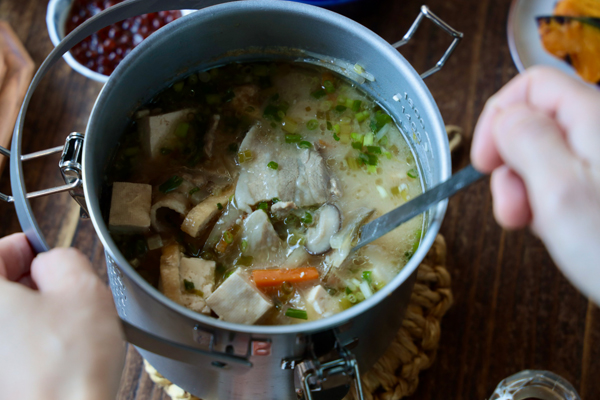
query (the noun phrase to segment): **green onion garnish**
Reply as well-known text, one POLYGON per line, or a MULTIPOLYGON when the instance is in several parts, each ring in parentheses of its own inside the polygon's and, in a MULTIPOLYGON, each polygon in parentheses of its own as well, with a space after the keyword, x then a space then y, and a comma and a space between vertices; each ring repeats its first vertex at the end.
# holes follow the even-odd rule
POLYGON ((333 128, 332 124, 330 123, 332 122, 327 121, 326 125, 328 130, 332 130, 333 128))
POLYGON ((346 111, 347 107, 343 105, 337 105, 335 108, 335 110, 341 113, 342 112, 346 111))
POLYGON ((285 313, 285 316, 292 318, 308 320, 307 312, 304 310, 300 310, 296 309, 288 308, 285 313))
POLYGON ((373 174, 377 173, 377 167, 374 165, 368 165, 367 167, 367 171, 369 174, 373 174))
POLYGON ((312 119, 308 121, 306 125, 309 130, 314 130, 318 127, 319 123, 316 119, 312 119))
POLYGON ((265 211, 268 210, 268 203, 266 202, 260 202, 257 207, 258 209, 265 210, 265 211))
POLYGON ((369 153, 376 154, 382 154, 381 148, 377 146, 367 146, 367 150, 369 153))
POLYGON ((248 247, 248 243, 246 239, 243 239, 241 242, 241 243, 240 247, 242 252, 245 252, 246 251, 248 247))
POLYGON ((407 172, 407 176, 413 179, 416 179, 418 177, 418 173, 415 168, 411 169, 407 172))
POLYGON ((200 190, 200 188, 199 187, 195 187, 191 189, 188 193, 190 196, 194 194, 200 190))
POLYGON ((392 118, 391 117, 380 110, 376 112, 374 124, 373 129, 376 133, 377 132, 384 126, 388 123, 392 122, 392 118))
POLYGON ((355 295, 353 294, 350 294, 346 295, 347 300, 351 302, 353 304, 357 303, 358 300, 357 299, 355 295))
POLYGON ((374 155, 364 153, 360 153, 359 156, 359 158, 367 164, 370 165, 376 166, 378 163, 378 158, 374 155))
POLYGON ((345 294, 347 294, 347 295, 352 293, 352 290, 348 287, 346 287, 345 290, 345 294))
POLYGON ((273 170, 277 170, 278 168, 278 163, 277 163, 273 161, 272 161, 267 164, 267 167, 273 169, 273 170))
POLYGON ((288 134, 290 135, 285 135, 285 142, 288 143, 297 143, 301 141, 302 139, 301 135, 295 134, 288 134))
POLYGON ((388 138, 387 136, 383 136, 379 141, 378 144, 382 146, 386 146, 388 142, 388 138))
POLYGON ((279 198, 275 197, 273 198, 271 199, 273 200, 271 200, 273 204, 275 204, 279 202, 280 200, 279 198))
POLYGON ((351 137, 354 141, 363 142, 364 135, 356 133, 351 133, 351 137))
POLYGON ((253 156, 251 150, 246 150, 238 153, 238 159, 239 163, 244 163, 244 162, 252 160, 253 156))
POLYGON ((336 134, 339 134, 341 130, 341 128, 339 124, 335 124, 334 126, 333 124, 333 129, 336 134))
POLYGON ((359 123, 360 123, 366 120, 370 115, 369 111, 366 111, 365 109, 365 111, 355 114, 355 117, 359 123))
POLYGON ((195 287, 194 283, 188 280, 184 279, 184 287, 186 291, 190 292, 194 290, 195 288, 195 287))
POLYGON ((312 143, 311 143, 307 141, 302 141, 297 145, 301 148, 308 149, 312 148, 312 143))
POLYGON ((372 272, 370 271, 363 271, 362 277, 364 281, 368 282, 370 285, 372 282, 372 272))
POLYGON ((182 81, 175 83, 173 86, 174 91, 177 92, 181 92, 183 90, 184 86, 184 82, 182 81))
POLYGON ((333 133, 333 137, 335 141, 340 141, 340 137, 335 134, 337 133, 333 133))
POLYGON ((353 142, 352 141, 351 146, 355 149, 361 150, 363 146, 361 142, 353 142))
POLYGON ((329 80, 325 80, 323 83, 323 87, 324 87, 327 93, 331 93, 335 92, 335 87, 333 83, 329 80))
POLYGON ((225 231, 223 234, 223 238, 225 242, 229 244, 233 242, 233 234, 229 231, 225 231))
POLYGON ((180 186, 184 179, 180 177, 175 175, 170 178, 165 182, 159 186, 159 191, 166 194, 171 192, 175 190, 176 188, 180 186))
POLYGON ((392 154, 389 152, 384 152, 383 154, 385 155, 387 159, 391 159, 392 158, 392 154))
POLYGON ((221 203, 217 203, 217 206, 218 210, 222 210, 223 209, 223 205, 221 203))
POLYGON ((312 213, 311 215, 309 212, 305 212, 305 215, 301 218, 300 219, 302 223, 307 224, 311 224, 313 221, 312 213))
POLYGON ((363 142, 364 146, 372 146, 373 144, 374 137, 373 133, 369 133, 365 135, 364 138, 363 142))
POLYGON ((316 99, 321 99, 322 97, 326 96, 327 93, 326 90, 322 89, 320 89, 313 91, 310 95, 316 99))
POLYGON ((253 257, 251 256, 242 256, 237 259, 236 259, 234 263, 236 266, 239 265, 250 266, 253 262, 253 257))
POLYGON ((352 104, 352 110, 355 112, 359 112, 360 110, 361 104, 362 104, 361 100, 354 100, 352 104))
POLYGON ((187 137, 188 132, 190 125, 189 123, 185 122, 180 122, 177 126, 175 131, 175 135, 180 138, 183 138, 187 137))

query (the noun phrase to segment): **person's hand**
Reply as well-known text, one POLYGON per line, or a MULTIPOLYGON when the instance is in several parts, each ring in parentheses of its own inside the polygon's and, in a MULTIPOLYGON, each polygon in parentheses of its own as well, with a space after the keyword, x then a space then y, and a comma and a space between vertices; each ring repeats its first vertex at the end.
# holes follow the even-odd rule
POLYGON ((535 67, 516 77, 488 101, 476 127, 471 153, 472 162, 479 171, 492 173, 491 182, 495 218, 504 228, 513 229, 530 225, 534 232, 543 240, 555 262, 580 290, 600 304, 600 92, 556 70, 544 67, 535 67))
POLYGON ((109 290, 94 273, 87 258, 75 249, 55 249, 35 257, 24 234, 17 234, 0 239, 0 399, 88 400, 106 400, 115 398, 123 366, 125 349, 120 323, 109 290))

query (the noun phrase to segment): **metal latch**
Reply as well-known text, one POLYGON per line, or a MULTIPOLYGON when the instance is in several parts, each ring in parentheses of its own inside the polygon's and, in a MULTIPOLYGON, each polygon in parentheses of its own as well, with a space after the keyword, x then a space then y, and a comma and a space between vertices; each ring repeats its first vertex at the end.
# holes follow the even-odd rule
MULTIPOLYGON (((81 167, 82 152, 84 135, 80 133, 74 132, 67 137, 65 145, 21 156, 21 161, 27 161, 62 152, 61 159, 59 165, 65 181, 65 185, 33 192, 27 194, 28 199, 69 191, 73 197, 87 213, 87 206, 83 197, 81 167)), ((0 193, 0 200, 8 202, 14 202, 14 197, 0 193)), ((10 151, 0 146, 0 154, 10 158, 10 151)))
POLYGON ((284 360, 281 368, 293 368, 296 393, 299 399, 309 400, 324 399, 341 399, 348 393, 353 383, 358 400, 364 399, 358 364, 355 357, 346 347, 342 346, 336 336, 334 347, 326 354, 318 357, 315 351, 315 342, 309 339, 308 348, 308 356, 301 361, 297 360, 284 360))

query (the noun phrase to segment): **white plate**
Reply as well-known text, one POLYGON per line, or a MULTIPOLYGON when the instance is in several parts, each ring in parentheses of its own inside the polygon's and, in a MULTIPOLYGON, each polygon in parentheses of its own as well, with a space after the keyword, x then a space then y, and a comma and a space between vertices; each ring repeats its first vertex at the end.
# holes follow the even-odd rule
POLYGON ((509 15, 507 31, 510 51, 513 59, 519 71, 522 72, 529 67, 536 65, 546 65, 554 67, 568 73, 570 76, 577 76, 575 70, 565 62, 553 56, 546 52, 542 45, 538 30, 536 17, 543 16, 551 16, 557 0, 513 0, 509 15))

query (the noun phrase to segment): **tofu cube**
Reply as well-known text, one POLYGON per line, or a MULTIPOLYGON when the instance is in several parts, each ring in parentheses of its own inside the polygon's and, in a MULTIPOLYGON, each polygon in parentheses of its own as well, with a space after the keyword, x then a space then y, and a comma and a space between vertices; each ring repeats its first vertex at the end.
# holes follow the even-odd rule
POLYGON ((306 297, 307 303, 310 304, 315 311, 316 312, 323 317, 328 317, 339 311, 339 306, 335 300, 329 295, 322 285, 318 285, 311 289, 306 297))
POLYGON ((113 188, 109 218, 109 230, 114 233, 130 234, 146 232, 150 227, 151 220, 150 215, 152 195, 152 187, 148 184, 144 184, 121 182, 114 182, 113 188))
POLYGON ((199 258, 194 258, 182 257, 180 263, 179 272, 182 280, 190 282, 194 285, 195 289, 200 290, 203 294, 204 298, 209 297, 213 290, 216 264, 216 261, 209 261, 199 258))
POLYGON ((209 307, 223 320, 230 322, 244 324, 254 324, 270 310, 274 307, 271 300, 265 295, 250 281, 245 273, 239 269, 223 282, 206 301, 209 307))
POLYGON ((180 122, 184 122, 189 114, 194 111, 191 109, 184 109, 174 112, 152 116, 148 115, 138 119, 138 131, 142 141, 142 145, 148 155, 152 158, 156 158, 161 155, 160 151, 162 147, 168 147, 169 142, 176 139, 174 134, 177 126, 180 122))

